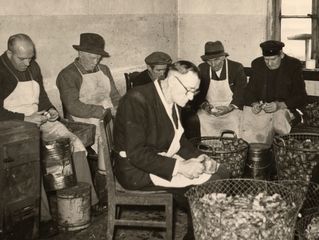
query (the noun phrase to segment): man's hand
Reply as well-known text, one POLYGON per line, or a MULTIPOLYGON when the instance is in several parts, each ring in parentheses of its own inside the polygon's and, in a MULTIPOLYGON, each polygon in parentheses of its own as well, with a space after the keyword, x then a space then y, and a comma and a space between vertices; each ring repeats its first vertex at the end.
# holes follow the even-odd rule
POLYGON ((252 103, 252 108, 251 109, 254 114, 259 114, 257 113, 261 112, 262 108, 262 105, 264 105, 258 102, 254 102, 256 103, 252 103))
POLYGON ((234 110, 235 107, 231 104, 227 106, 217 106, 214 108, 218 110, 219 111, 212 113, 212 114, 218 117, 219 116, 225 115, 226 114, 234 110))
POLYGON ((277 102, 272 102, 268 103, 265 103, 263 107, 263 110, 267 113, 271 113, 276 112, 279 108, 277 104, 277 102))
POLYGON ((210 113, 211 108, 212 108, 214 107, 207 102, 203 102, 205 103, 202 103, 200 107, 201 107, 201 109, 210 114, 211 112, 210 113))
POLYGON ((203 154, 199 156, 200 159, 200 157, 204 158, 204 162, 203 162, 205 167, 204 172, 210 174, 214 174, 218 169, 219 165, 216 161, 205 154, 203 154))
POLYGON ((42 114, 46 111, 39 111, 41 112, 36 112, 29 116, 25 116, 24 118, 24 122, 25 121, 37 124, 37 126, 39 126, 47 121, 47 117, 42 114))
POLYGON ((179 173, 190 179, 197 178, 203 173, 205 169, 204 162, 205 158, 204 155, 200 155, 200 156, 196 158, 192 158, 186 161, 183 161, 179 162, 178 173, 179 173))
POLYGON ((52 108, 51 107, 48 111, 49 115, 50 113, 50 118, 49 116, 48 121, 55 121, 59 118, 59 114, 56 109, 52 108))

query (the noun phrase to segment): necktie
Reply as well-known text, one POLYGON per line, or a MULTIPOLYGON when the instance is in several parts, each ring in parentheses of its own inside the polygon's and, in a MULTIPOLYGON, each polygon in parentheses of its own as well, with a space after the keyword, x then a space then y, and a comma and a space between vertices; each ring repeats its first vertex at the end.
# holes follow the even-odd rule
POLYGON ((176 128, 178 128, 178 119, 175 107, 175 104, 173 104, 172 111, 172 117, 176 128))

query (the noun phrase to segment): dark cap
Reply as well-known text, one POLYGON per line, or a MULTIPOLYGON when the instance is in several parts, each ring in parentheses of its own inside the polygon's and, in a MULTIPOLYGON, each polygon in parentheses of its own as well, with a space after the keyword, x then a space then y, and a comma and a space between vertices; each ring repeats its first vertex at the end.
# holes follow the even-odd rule
POLYGON ((270 41, 266 41, 260 44, 260 46, 262 49, 263 56, 271 56, 278 55, 282 49, 285 45, 283 42, 272 40, 268 40, 270 41))
POLYGON ((171 57, 167 54, 163 52, 153 52, 145 58, 145 63, 148 65, 167 65, 172 63, 172 61, 171 57))

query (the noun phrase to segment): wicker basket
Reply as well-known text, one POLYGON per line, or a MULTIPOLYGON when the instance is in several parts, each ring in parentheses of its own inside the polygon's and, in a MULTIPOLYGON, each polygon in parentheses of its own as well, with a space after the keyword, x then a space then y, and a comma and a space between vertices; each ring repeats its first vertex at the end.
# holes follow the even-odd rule
POLYGON ((319 211, 319 184, 317 183, 304 181, 292 180, 279 180, 278 183, 285 186, 291 190, 291 192, 299 193, 302 195, 303 199, 303 203, 300 211, 300 215, 302 216, 307 215, 311 213, 319 211))
POLYGON ((219 180, 191 188, 186 194, 192 210, 193 221, 195 236, 197 240, 202 240, 211 239, 215 240, 242 239, 252 239, 256 240, 260 239, 275 240, 291 240, 294 236, 294 229, 297 215, 303 200, 301 194, 292 192, 284 186, 278 183, 259 180, 247 179, 227 179, 225 180, 219 180))
POLYGON ((303 133, 295 133, 282 136, 276 136, 273 141, 274 151, 277 169, 278 179, 281 180, 290 180, 311 181, 312 177, 312 173, 317 164, 319 160, 319 134, 303 133))
POLYGON ((247 142, 242 139, 237 138, 236 134, 232 131, 227 130, 222 132, 220 137, 213 137, 207 136, 196 138, 190 139, 194 146, 204 153, 205 153, 220 164, 224 164, 231 173, 231 177, 236 178, 242 177, 244 173, 248 150, 249 146, 247 142), (229 133, 233 135, 233 137, 224 137, 224 135, 229 133))

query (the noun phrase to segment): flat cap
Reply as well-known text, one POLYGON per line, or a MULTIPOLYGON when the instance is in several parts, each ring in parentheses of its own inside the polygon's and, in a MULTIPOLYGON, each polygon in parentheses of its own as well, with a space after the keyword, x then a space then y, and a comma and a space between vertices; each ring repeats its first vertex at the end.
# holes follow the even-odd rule
POLYGON ((145 63, 148 65, 162 65, 167 64, 167 65, 172 63, 172 61, 171 57, 167 54, 163 52, 153 52, 145 58, 145 63))
POLYGON ((273 40, 269 40, 260 44, 260 46, 262 49, 263 56, 271 56, 278 55, 282 49, 285 45, 283 42, 273 40))

